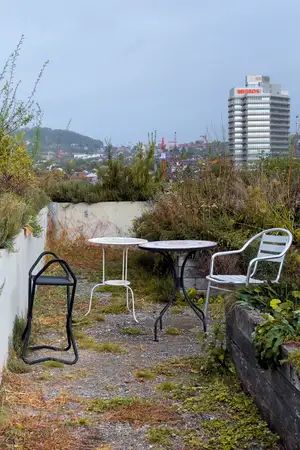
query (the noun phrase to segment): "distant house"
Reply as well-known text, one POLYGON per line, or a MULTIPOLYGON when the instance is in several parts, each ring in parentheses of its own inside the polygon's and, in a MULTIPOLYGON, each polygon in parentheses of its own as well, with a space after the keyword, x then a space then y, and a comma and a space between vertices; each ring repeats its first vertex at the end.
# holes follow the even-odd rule
POLYGON ((71 177, 74 180, 83 180, 87 181, 92 184, 96 184, 98 182, 98 178, 96 174, 92 172, 90 173, 87 171, 85 170, 81 172, 74 172, 71 177))
POLYGON ((96 174, 92 172, 93 173, 88 173, 85 177, 85 178, 88 182, 92 184, 96 184, 98 182, 98 178, 96 174))

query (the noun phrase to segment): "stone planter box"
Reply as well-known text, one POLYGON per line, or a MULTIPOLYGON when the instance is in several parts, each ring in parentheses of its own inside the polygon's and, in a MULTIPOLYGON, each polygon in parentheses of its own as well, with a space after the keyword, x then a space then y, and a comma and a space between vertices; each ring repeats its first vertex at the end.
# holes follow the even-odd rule
MULTIPOLYGON (((279 434, 282 440, 284 447, 288 450, 300 450, 300 382, 295 370, 291 364, 284 364, 273 370, 264 370, 260 368, 257 361, 252 343, 252 334, 257 324, 263 320, 259 313, 243 309, 237 305, 232 308, 227 307, 226 315, 227 335, 227 345, 232 358, 245 390, 252 396, 260 411, 262 416, 268 423, 271 429, 279 434)), ((283 346, 282 350, 283 356, 284 360, 294 348, 290 346, 283 346)))

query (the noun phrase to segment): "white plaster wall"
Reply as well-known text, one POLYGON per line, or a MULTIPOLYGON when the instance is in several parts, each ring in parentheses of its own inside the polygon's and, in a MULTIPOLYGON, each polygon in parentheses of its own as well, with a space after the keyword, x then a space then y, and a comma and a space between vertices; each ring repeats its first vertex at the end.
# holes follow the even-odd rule
POLYGON ((11 252, 1 249, 0 252, 0 287, 2 286, 0 293, 0 379, 2 369, 6 361, 8 352, 9 340, 12 334, 15 316, 26 316, 27 306, 28 278, 28 272, 30 268, 39 255, 44 251, 46 241, 47 219, 47 207, 40 212, 39 220, 43 230, 41 237, 37 238, 31 236, 25 237, 23 229, 15 239, 14 247, 15 251, 11 252))
POLYGON ((72 204, 68 203, 52 203, 51 208, 52 217, 58 232, 62 230, 67 231, 70 238, 75 238, 81 236, 88 238, 94 237, 117 236, 127 236, 131 234, 130 230, 132 227, 134 218, 140 217, 147 207, 148 202, 102 202, 89 205, 85 203, 72 204))

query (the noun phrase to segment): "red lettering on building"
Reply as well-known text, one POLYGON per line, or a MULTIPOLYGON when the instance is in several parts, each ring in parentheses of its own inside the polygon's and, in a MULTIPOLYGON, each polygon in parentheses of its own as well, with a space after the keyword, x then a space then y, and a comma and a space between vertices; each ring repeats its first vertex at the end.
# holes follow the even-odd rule
POLYGON ((238 89, 237 92, 239 94, 245 95, 246 94, 259 94, 261 93, 261 89, 238 89))

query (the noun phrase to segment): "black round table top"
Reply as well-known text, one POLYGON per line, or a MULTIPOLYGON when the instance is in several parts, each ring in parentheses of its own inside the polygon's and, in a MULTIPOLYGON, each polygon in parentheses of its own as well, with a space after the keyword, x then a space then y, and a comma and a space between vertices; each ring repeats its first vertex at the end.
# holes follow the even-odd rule
POLYGON ((217 243, 212 241, 200 240, 168 240, 164 241, 155 241, 142 244, 139 245, 139 248, 152 251, 158 251, 179 252, 189 252, 193 250, 198 250, 211 249, 216 247, 217 243))

